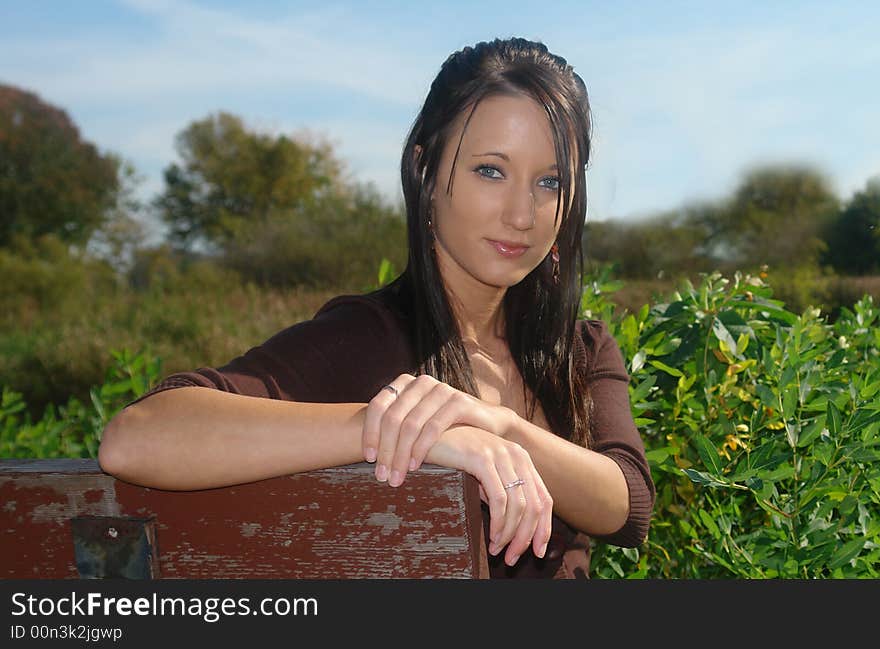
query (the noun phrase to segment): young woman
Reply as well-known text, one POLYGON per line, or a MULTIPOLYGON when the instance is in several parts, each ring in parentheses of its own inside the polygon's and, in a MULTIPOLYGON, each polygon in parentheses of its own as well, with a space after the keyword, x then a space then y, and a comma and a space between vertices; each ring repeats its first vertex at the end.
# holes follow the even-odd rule
POLYGON ((438 73, 404 146, 401 169, 408 223, 409 262, 405 272, 388 286, 367 295, 334 297, 312 319, 292 326, 221 367, 171 375, 112 419, 105 431, 98 458, 104 470, 124 480, 156 488, 188 490, 230 485, 365 460, 376 463, 376 479, 396 488, 424 462, 462 469, 479 480, 493 577, 587 576, 589 535, 617 545, 634 546, 645 540, 655 493, 640 437, 631 415, 622 353, 602 322, 577 320, 582 286, 581 240, 586 210, 585 170, 590 154, 590 111, 584 82, 563 59, 550 53, 544 45, 520 39, 494 40, 451 54, 438 73))

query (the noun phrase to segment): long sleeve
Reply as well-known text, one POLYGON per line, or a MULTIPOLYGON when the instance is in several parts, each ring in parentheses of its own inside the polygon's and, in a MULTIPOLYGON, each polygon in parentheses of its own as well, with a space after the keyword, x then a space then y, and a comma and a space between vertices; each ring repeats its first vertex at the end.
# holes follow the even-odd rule
POLYGON ((611 458, 619 465, 625 477, 629 492, 629 515, 624 525, 612 534, 594 537, 604 542, 625 547, 633 547, 642 543, 647 535, 655 499, 655 490, 645 453, 644 444, 633 420, 628 391, 629 378, 619 346, 602 321, 588 320, 582 323, 582 334, 587 350, 587 380, 592 399, 591 415, 592 450, 611 458))

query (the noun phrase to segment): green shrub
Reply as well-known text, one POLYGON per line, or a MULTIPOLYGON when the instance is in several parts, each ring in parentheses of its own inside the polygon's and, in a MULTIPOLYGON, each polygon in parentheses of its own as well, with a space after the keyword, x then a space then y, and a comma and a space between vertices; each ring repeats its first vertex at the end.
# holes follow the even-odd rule
POLYGON ((678 577, 701 578, 738 577, 877 577, 880 572, 880 402, 880 327, 878 310, 870 297, 863 298, 831 325, 812 307, 797 315, 788 311, 760 278, 736 274, 733 282, 713 272, 695 287, 688 281, 665 303, 644 307, 637 313, 616 314, 608 295, 616 287, 599 281, 587 287, 584 298, 584 316, 606 318, 621 347, 631 375, 630 396, 636 422, 643 434, 657 490, 657 501, 648 542, 637 550, 596 544, 592 570, 599 577, 678 577))
POLYGON ((4 387, 0 404, 0 458, 52 458, 69 457, 96 458, 103 429, 113 416, 128 403, 144 393, 164 375, 160 358, 149 359, 143 354, 135 356, 126 350, 110 352, 114 360, 103 384, 89 390, 89 401, 84 403, 74 397, 57 409, 51 403, 45 410, 42 418, 33 422, 21 394, 4 387))

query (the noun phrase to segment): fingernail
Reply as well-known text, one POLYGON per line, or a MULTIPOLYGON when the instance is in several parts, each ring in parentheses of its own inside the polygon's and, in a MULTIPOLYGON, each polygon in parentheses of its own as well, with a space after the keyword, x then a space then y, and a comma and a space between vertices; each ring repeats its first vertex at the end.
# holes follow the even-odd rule
POLYGON ((402 482, 402 480, 400 472, 396 470, 392 470, 390 478, 388 484, 393 487, 399 486, 402 482))
POLYGON ((365 449, 365 457, 366 461, 371 463, 375 461, 377 456, 377 452, 375 448, 369 447, 365 449))
POLYGON ((520 556, 521 555, 514 555, 510 560, 508 564, 510 566, 511 566, 515 565, 518 560, 520 556))
POLYGON ((414 471, 417 467, 416 459, 415 458, 411 458, 409 465, 409 469, 410 471, 414 471))
POLYGON ((384 464, 379 464, 376 469, 376 476, 377 480, 382 481, 386 481, 388 476, 388 469, 384 464))
POLYGON ((548 544, 545 542, 542 546, 540 552, 539 557, 543 558, 545 556, 548 544))
POLYGON ((495 555, 498 551, 498 547, 493 543, 492 542, 489 546, 489 550, 490 554, 495 555))

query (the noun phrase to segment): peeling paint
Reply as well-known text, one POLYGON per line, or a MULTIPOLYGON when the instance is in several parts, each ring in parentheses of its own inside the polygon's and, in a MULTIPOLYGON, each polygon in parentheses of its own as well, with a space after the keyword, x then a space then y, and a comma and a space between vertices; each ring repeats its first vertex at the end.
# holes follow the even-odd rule
POLYGON ((370 515, 365 522, 368 525, 381 528, 382 533, 386 534, 399 529, 402 519, 391 510, 387 512, 377 512, 370 515))
POLYGON ((263 526, 258 523, 242 523, 240 526, 240 531, 243 537, 253 537, 263 526))
POLYGON ((75 488, 71 488, 71 482, 62 475, 45 475, 34 474, 20 476, 15 481, 17 489, 49 489, 62 498, 62 502, 47 503, 33 507, 30 513, 31 522, 36 523, 58 522, 62 519, 70 518, 81 515, 116 516, 122 515, 116 497, 114 480, 106 475, 94 476, 78 475, 75 488))

